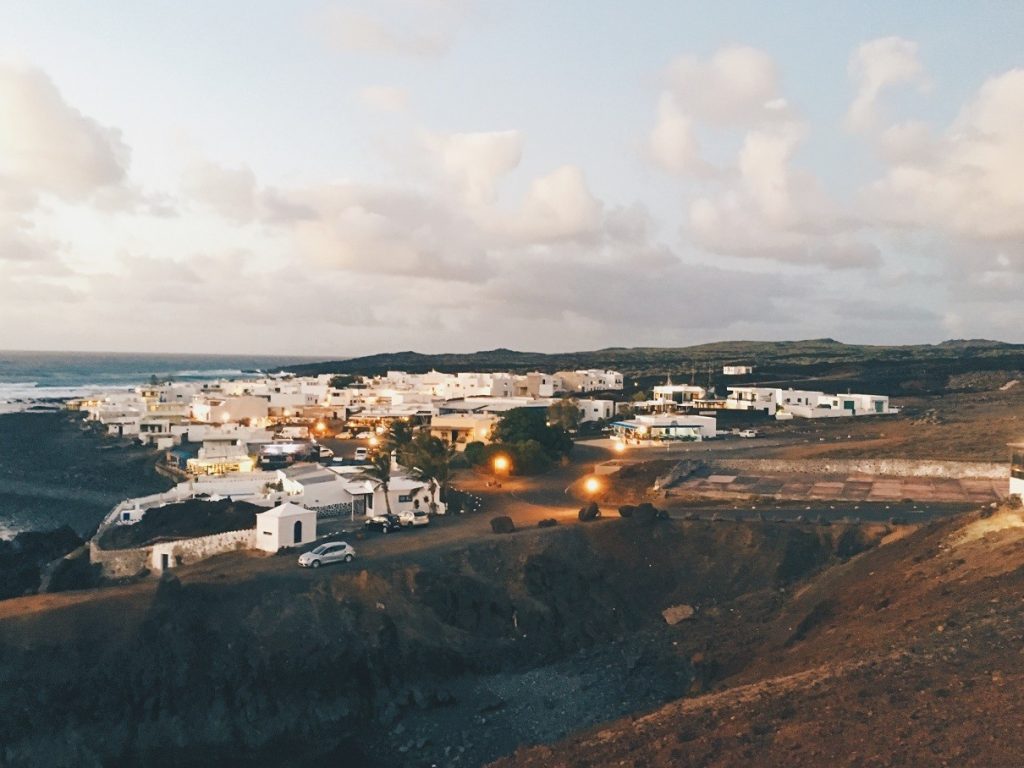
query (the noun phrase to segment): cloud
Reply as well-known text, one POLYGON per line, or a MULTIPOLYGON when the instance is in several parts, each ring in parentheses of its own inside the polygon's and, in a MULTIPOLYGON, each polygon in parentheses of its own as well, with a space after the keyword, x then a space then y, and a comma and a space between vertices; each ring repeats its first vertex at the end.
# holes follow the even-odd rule
POLYGON ((708 61, 690 55, 678 57, 669 65, 667 91, 683 113, 703 122, 720 125, 745 125, 775 118, 786 111, 785 102, 780 95, 777 71, 774 61, 767 53, 748 46, 731 46, 720 49, 708 61))
POLYGON ((376 0, 371 2, 336 4, 325 7, 317 15, 315 21, 317 32, 333 49, 348 53, 390 55, 418 58, 437 58, 446 53, 453 45, 456 33, 465 16, 466 3, 437 0, 376 0))
POLYGON ((668 93, 663 93, 659 100, 656 123, 649 137, 649 148, 650 154, 655 163, 666 170, 680 175, 704 173, 710 166, 702 159, 695 133, 694 121, 684 113, 674 97, 668 93))
POLYGON ((463 199, 469 204, 480 205, 494 201, 497 181, 520 164, 522 153, 522 135, 516 130, 501 131, 428 135, 425 140, 427 148, 434 158, 442 174, 456 184, 463 199))
POLYGON ((582 169, 573 165, 564 165, 532 182, 519 212, 510 224, 509 233, 516 239, 521 238, 532 242, 579 238, 584 238, 595 234, 602 224, 603 204, 591 193, 582 169))
POLYGON ((409 95, 405 89, 397 87, 376 85, 362 88, 358 93, 359 100, 366 106, 377 111, 388 112, 402 112, 408 107, 409 95))
POLYGON ((881 252, 874 245, 857 239, 848 232, 853 223, 829 197, 816 178, 810 173, 793 167, 793 155, 806 133, 803 123, 789 122, 769 125, 749 131, 737 156, 735 178, 729 177, 716 193, 697 196, 689 204, 687 233, 699 247, 712 252, 732 256, 762 258, 791 263, 848 269, 878 266, 881 252))
POLYGON ((926 150, 917 154, 903 153, 882 178, 863 190, 862 201, 866 214, 878 221, 897 226, 911 226, 947 232, 963 237, 984 240, 1009 240, 1019 244, 1024 241, 1024 186, 1020 181, 1020 169, 1024 167, 1024 69, 1015 69, 986 81, 972 100, 964 106, 955 120, 926 150))
POLYGON ((0 186, 14 187, 23 196, 48 193, 69 201, 84 200, 103 188, 122 184, 125 180, 129 159, 129 151, 117 130, 102 125, 68 104, 48 76, 40 70, 0 63, 0 186))
POLYGON ((847 114, 847 124, 853 131, 864 132, 876 129, 881 119, 879 112, 879 99, 885 90, 897 85, 916 84, 923 87, 926 83, 924 69, 918 57, 918 47, 916 43, 899 37, 885 37, 861 44, 851 57, 848 68, 849 75, 859 88, 847 114))
POLYGON ((203 159, 196 159, 189 163, 182 175, 182 190, 185 194, 209 207, 221 215, 239 222, 250 221, 256 213, 257 197, 257 189, 255 173, 248 167, 229 168, 203 159))

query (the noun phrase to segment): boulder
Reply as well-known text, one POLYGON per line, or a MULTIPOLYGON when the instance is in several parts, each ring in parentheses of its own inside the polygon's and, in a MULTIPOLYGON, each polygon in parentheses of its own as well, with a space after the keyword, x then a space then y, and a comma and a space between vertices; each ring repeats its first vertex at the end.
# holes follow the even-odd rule
POLYGON ((541 519, 543 520, 538 521, 537 526, 539 528, 544 528, 553 527, 558 525, 557 519, 553 518, 541 519))
POLYGON ((633 521, 640 524, 650 524, 659 519, 666 519, 668 514, 652 505, 648 501, 636 507, 632 517, 633 521))
POLYGON ((590 502, 589 504, 579 510, 579 520, 584 522, 593 520, 599 518, 601 515, 600 510, 596 502, 590 502))
POLYGON ((630 518, 634 513, 637 507, 633 505, 624 505, 617 508, 621 518, 630 518))
POLYGON ((511 518, 507 516, 499 516, 491 519, 490 524, 493 532, 497 534, 503 534, 515 532, 515 525, 511 518))
POLYGON ((668 607, 661 612, 667 624, 673 626, 683 621, 692 620, 695 616, 695 610, 691 605, 685 604, 681 604, 668 607))

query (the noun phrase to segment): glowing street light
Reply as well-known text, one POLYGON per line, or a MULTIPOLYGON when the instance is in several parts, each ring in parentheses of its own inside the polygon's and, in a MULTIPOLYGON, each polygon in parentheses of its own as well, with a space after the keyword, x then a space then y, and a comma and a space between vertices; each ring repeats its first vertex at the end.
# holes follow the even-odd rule
POLYGON ((315 426, 316 430, 321 433, 325 431, 326 430, 326 426, 324 422, 322 421, 318 421, 315 426))
POLYGON ((509 458, 503 455, 499 455, 494 458, 493 462, 493 466, 496 473, 503 473, 508 472, 510 465, 509 458))
POLYGON ((620 440, 614 442, 613 450, 617 453, 622 453, 626 451, 626 446, 624 442, 620 440))
POLYGON ((600 481, 595 477, 589 477, 584 483, 584 490, 591 496, 597 493, 601 487, 600 481))
POLYGON ((378 438, 375 436, 371 436, 368 441, 370 446, 374 447, 378 446, 379 442, 378 438))

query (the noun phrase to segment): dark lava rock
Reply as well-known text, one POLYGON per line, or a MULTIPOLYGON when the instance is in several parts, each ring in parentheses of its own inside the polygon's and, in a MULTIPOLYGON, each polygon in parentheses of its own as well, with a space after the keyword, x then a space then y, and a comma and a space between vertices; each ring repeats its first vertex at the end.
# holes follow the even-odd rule
POLYGON ((515 532, 515 525, 511 518, 507 516, 500 516, 491 519, 490 524, 493 532, 497 534, 505 534, 515 532))

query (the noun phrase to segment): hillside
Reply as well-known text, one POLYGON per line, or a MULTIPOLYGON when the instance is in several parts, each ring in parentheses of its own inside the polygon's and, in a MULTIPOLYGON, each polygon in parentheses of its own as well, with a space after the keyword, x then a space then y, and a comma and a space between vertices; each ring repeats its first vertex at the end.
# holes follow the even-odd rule
POLYGON ((891 394, 944 392, 950 377, 979 372, 1024 370, 1024 346, 984 340, 956 340, 934 345, 885 346, 849 345, 830 339, 777 342, 732 341, 677 348, 610 348, 592 351, 544 354, 500 349, 464 354, 422 354, 410 351, 292 366, 287 369, 300 376, 324 373, 379 375, 391 369, 419 373, 435 369, 451 372, 478 370, 500 370, 520 373, 538 369, 548 371, 583 368, 614 368, 646 387, 670 375, 679 380, 723 385, 749 382, 816 385, 838 391, 863 389, 891 394), (732 363, 754 364, 755 375, 747 377, 721 377, 721 365, 732 363))
MULTIPOLYGON (((986 519, 976 515, 939 523, 831 569, 796 591, 775 616, 758 627, 758 642, 737 656, 719 634, 706 650, 725 673, 712 692, 678 700, 659 709, 593 729, 551 747, 528 748, 493 764, 495 768, 553 768, 575 766, 764 766, 769 767, 943 765, 998 767, 1019 766, 1024 749, 1024 734, 1008 725, 1024 717, 1024 667, 1020 662, 1024 624, 1020 600, 1020 577, 1024 569, 1024 521, 1019 510, 1005 509, 986 519)), ((761 621, 753 615, 733 619, 742 625, 761 621)), ((699 628, 687 628, 680 641, 699 628)))

